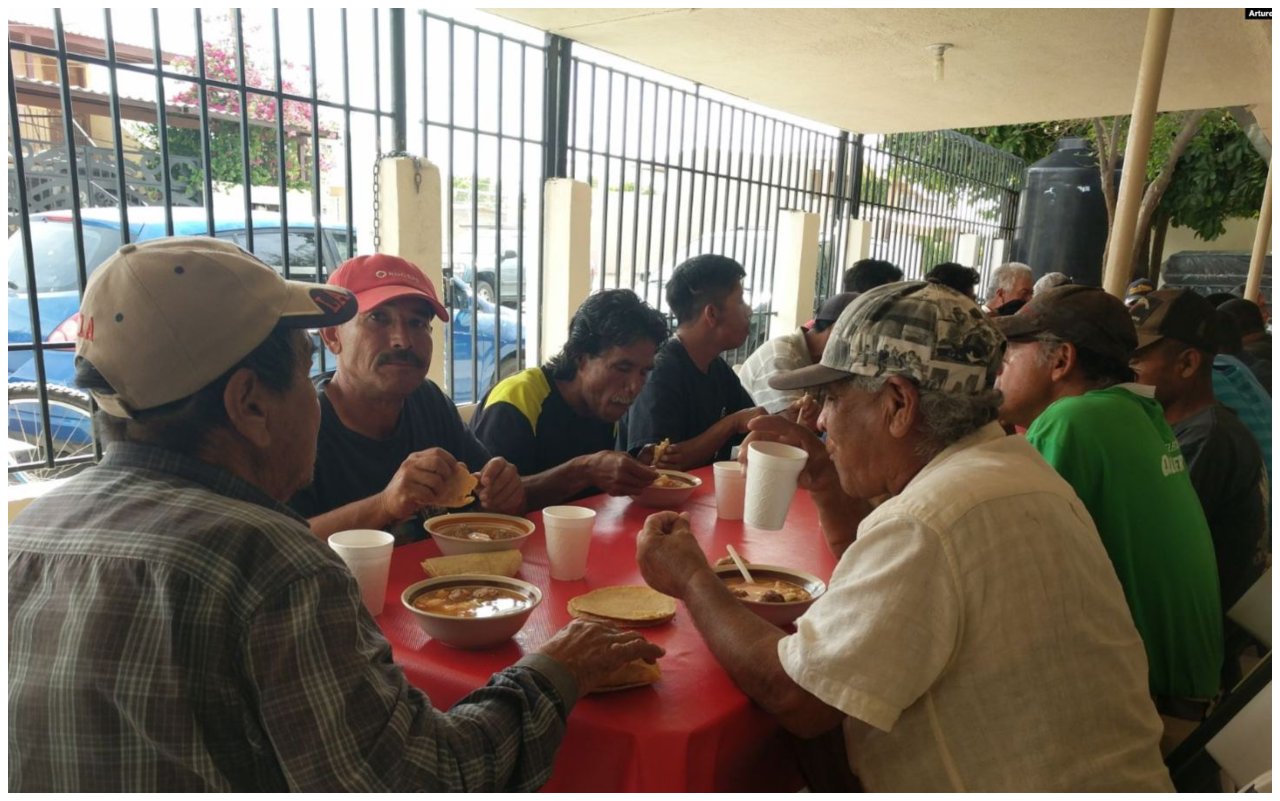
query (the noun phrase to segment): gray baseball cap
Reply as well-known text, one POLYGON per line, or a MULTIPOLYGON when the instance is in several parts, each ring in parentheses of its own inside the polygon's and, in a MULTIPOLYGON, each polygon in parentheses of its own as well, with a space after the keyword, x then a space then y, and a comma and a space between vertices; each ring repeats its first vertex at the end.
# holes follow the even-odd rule
POLYGON ((774 389, 796 389, 817 386, 857 375, 876 377, 895 375, 907 376, 923 388, 973 394, 993 388, 1007 342, 970 298, 945 286, 923 281, 889 283, 865 292, 847 306, 831 329, 832 333, 819 364, 777 374, 768 383, 774 389))

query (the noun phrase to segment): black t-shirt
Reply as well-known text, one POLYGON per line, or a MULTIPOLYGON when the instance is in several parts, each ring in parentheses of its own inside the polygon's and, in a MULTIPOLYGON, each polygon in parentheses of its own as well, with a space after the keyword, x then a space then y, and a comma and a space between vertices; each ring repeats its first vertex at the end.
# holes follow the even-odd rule
MULTIPOLYGON (((470 424, 471 431, 492 454, 503 457, 515 465, 522 476, 533 475, 560 465, 578 456, 613 449, 616 438, 616 424, 581 416, 572 409, 559 391, 554 380, 545 368, 533 367, 506 379, 494 386, 484 397, 470 424)), ((579 496, 598 493, 599 489, 591 488, 579 496)))
MULTIPOLYGON (((656 357, 655 364, 641 392, 629 410, 619 434, 619 446, 634 453, 647 444, 658 443, 668 437, 674 444, 700 435, 724 416, 755 405, 730 366, 720 356, 714 359, 705 373, 694 363, 678 337, 672 337, 663 346, 656 357)), ((727 460, 733 446, 741 442, 742 435, 729 438, 715 456, 714 460, 727 460)))
POLYGON ((1250 431, 1231 410, 1218 402, 1172 426, 1187 463, 1191 479, 1209 524, 1217 558, 1223 611, 1229 609, 1263 572, 1267 526, 1264 490, 1265 473, 1259 448, 1250 431))
MULTIPOLYGON (((289 505, 304 517, 312 517, 371 496, 383 490, 410 453, 434 447, 441 448, 466 464, 472 473, 481 470, 490 458, 489 452, 464 426, 454 403, 431 381, 426 381, 407 398, 394 433, 385 440, 371 439, 348 429, 341 421, 324 391, 333 374, 329 373, 315 378, 321 409, 314 482, 290 499, 289 505)), ((425 516, 421 515, 391 528, 397 544, 424 539, 426 535, 422 527, 425 516)))

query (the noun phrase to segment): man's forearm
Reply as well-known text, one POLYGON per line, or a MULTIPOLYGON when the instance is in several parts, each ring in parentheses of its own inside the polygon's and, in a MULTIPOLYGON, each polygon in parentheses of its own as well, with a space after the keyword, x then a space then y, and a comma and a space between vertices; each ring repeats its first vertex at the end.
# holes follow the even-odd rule
POLYGON ((762 619, 738 601, 715 574, 708 571, 696 574, 685 593, 684 601, 710 650, 742 691, 779 721, 785 728, 802 737, 812 737, 828 730, 843 720, 843 714, 820 701, 794 682, 784 671, 777 653, 778 642, 784 635, 782 630, 762 619))
POLYGON ((533 475, 522 477, 528 509, 539 509, 559 502, 575 495, 592 485, 589 454, 579 456, 557 466, 533 475))
POLYGON ((678 444, 676 468, 682 470, 703 466, 713 461, 718 450, 737 432, 736 425, 731 417, 724 417, 700 434, 678 444))
POLYGON ((334 532, 360 528, 380 530, 399 522, 388 515, 382 502, 380 493, 360 500, 307 519, 313 535, 324 541, 334 532))

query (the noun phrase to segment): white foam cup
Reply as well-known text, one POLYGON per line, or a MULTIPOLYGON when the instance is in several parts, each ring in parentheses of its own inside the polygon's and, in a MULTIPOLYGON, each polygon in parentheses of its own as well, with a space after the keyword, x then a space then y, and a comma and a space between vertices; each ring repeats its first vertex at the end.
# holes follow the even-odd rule
POLYGON ((746 476, 741 464, 735 461, 714 462, 713 468, 717 509, 717 515, 720 519, 731 520, 739 520, 743 518, 746 476))
POLYGON ((383 611, 394 539, 390 533, 376 530, 348 530, 335 533, 328 538, 329 545, 345 563, 359 585, 363 602, 371 615, 378 615, 383 611))
POLYGON ((743 519, 747 525, 767 530, 778 530, 782 528, 797 486, 798 477, 807 462, 808 454, 804 449, 776 442, 766 441, 751 442, 748 448, 743 519))
POLYGON ((547 553, 549 557, 551 578, 559 580, 577 580, 585 577, 587 560, 596 514, 595 510, 578 506, 562 505, 546 507, 543 511, 543 520, 547 553))

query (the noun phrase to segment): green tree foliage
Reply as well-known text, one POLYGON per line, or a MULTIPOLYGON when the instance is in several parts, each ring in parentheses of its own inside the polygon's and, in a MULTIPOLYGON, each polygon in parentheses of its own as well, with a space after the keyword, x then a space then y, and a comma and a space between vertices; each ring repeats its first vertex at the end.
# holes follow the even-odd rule
POLYGON ((1092 128, 1088 120, 1065 120, 1015 125, 990 126, 961 130, 960 132, 991 146, 1018 156, 1029 164, 1038 161, 1054 152, 1059 139, 1070 137, 1092 137, 1092 128))
MULTIPOLYGON (((255 92, 246 92, 248 128, 248 183, 254 186, 278 186, 282 180, 277 131, 282 123, 284 133, 284 176, 288 189, 304 189, 310 186, 313 161, 314 133, 321 138, 332 138, 337 134, 325 126, 314 127, 312 109, 309 103, 293 100, 278 103, 274 97, 255 92)), ((209 158, 212 180, 241 185, 245 177, 241 131, 241 99, 239 90, 210 86, 206 93, 206 107, 209 114, 209 158)), ((216 41, 212 39, 204 43, 205 77, 229 84, 238 84, 241 78, 236 60, 237 46, 227 18, 221 22, 229 31, 216 41)), ((201 157, 202 131, 171 125, 166 132, 170 154, 201 157)), ((252 48, 246 46, 243 79, 245 87, 274 88, 275 78, 254 61, 252 48)), ((169 82, 181 88, 166 99, 170 105, 198 108, 201 100, 197 84, 169 82)), ((159 150, 160 140, 158 125, 142 124, 134 134, 145 148, 159 150)), ((197 75, 197 66, 193 58, 180 57, 170 66, 174 71, 197 75)), ((310 68, 283 61, 282 72, 307 74, 310 68)), ((300 93, 292 80, 281 77, 281 91, 287 95, 300 93)), ((321 171, 327 166, 327 156, 321 148, 321 171)))
POLYGON ((1231 218, 1256 218, 1260 209, 1268 168, 1232 115, 1223 108, 1206 115, 1197 134, 1179 160, 1173 179, 1161 200, 1161 213, 1167 215, 1171 224, 1193 230, 1203 239, 1210 242, 1225 233, 1224 220, 1231 218))
MULTIPOLYGON (((1250 143, 1245 133, 1226 109, 1216 109, 1205 115, 1195 136, 1177 163, 1171 183, 1161 198, 1155 221, 1165 217, 1175 225, 1192 229, 1203 239, 1211 241, 1224 233, 1226 218, 1257 217, 1268 167, 1250 143)), ((1019 156, 1032 163, 1052 153, 1059 137, 1082 136, 1097 144, 1091 120, 1057 121, 967 129, 961 132, 993 146, 1019 156)), ((1182 114, 1165 113, 1158 116, 1154 127, 1150 157, 1146 165, 1147 182, 1154 180, 1167 159, 1182 122, 1182 114)))

